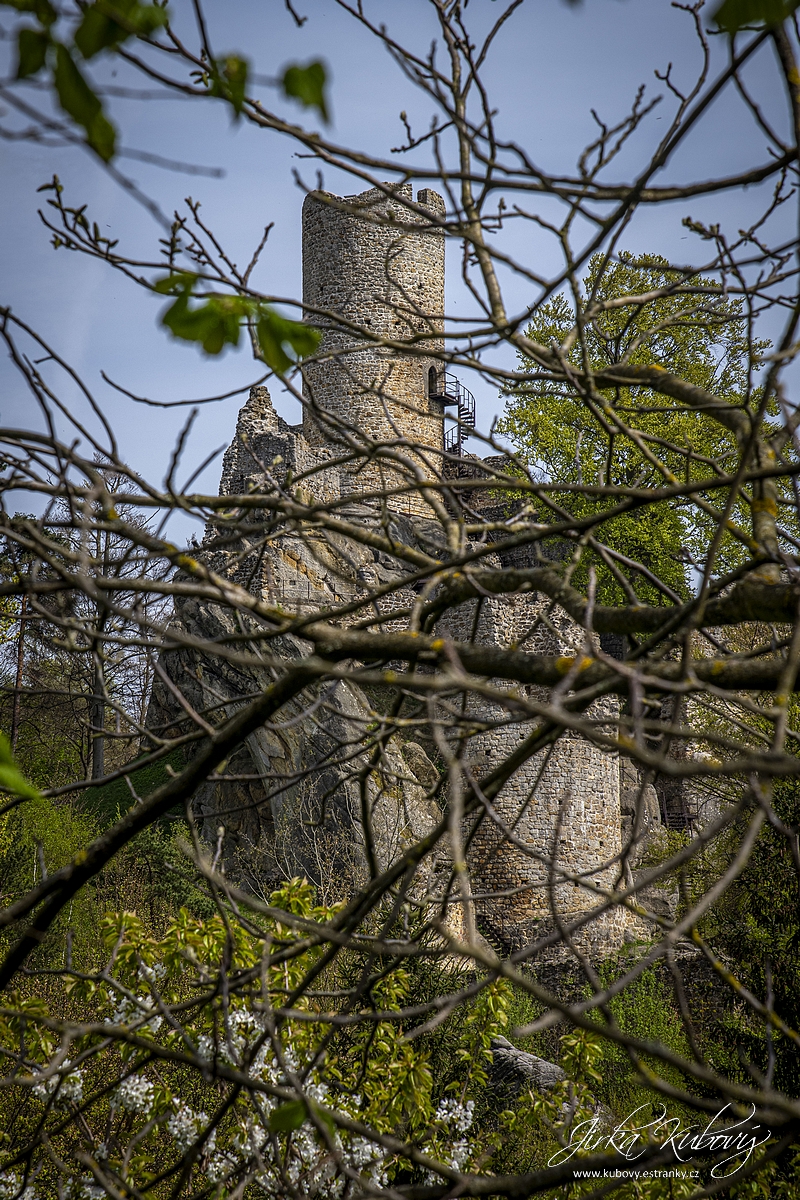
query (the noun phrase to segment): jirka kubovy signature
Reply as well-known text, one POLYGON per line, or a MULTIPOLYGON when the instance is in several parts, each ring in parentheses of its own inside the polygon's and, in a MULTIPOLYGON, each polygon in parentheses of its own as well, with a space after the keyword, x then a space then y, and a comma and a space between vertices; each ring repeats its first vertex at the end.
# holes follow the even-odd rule
POLYGON ((576 1125, 572 1130, 568 1144, 557 1151, 548 1162, 549 1166, 561 1165, 580 1153, 614 1150, 630 1162, 635 1162, 654 1144, 671 1148, 678 1162, 686 1162, 699 1155, 715 1155, 721 1152, 727 1156, 715 1163, 710 1175, 718 1179, 730 1177, 743 1167, 757 1148, 769 1141, 773 1133, 758 1124, 750 1125, 755 1112, 755 1105, 747 1116, 731 1124, 720 1124, 724 1115, 732 1106, 728 1104, 717 1112, 702 1129, 697 1125, 683 1126, 680 1117, 668 1117, 665 1107, 655 1119, 640 1125, 635 1124, 636 1119, 648 1105, 642 1105, 626 1117, 611 1131, 605 1130, 599 1117, 592 1117, 576 1125), (758 1130, 765 1134, 759 1138, 758 1130))

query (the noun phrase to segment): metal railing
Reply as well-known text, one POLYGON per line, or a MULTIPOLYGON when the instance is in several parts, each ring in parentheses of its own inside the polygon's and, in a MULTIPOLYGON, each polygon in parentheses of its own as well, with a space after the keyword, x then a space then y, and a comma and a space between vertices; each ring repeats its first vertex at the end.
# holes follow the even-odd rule
POLYGON ((476 419, 475 400, 473 394, 465 388, 458 378, 448 371, 432 372, 429 387, 429 398, 439 402, 444 407, 456 407, 456 423, 444 432, 444 450, 449 453, 462 457, 464 443, 469 435, 467 431, 475 428, 476 419))

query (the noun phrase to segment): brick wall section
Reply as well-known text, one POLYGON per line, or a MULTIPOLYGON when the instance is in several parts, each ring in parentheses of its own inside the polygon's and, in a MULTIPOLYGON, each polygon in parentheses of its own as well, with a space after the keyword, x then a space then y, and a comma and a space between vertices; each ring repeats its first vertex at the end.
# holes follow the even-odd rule
MULTIPOLYGON (((568 922, 598 903, 593 887, 613 888, 620 866, 612 861, 621 850, 620 775, 618 755, 605 752, 581 737, 564 734, 552 748, 534 755, 515 774, 492 804, 496 819, 488 813, 472 841, 469 859, 473 890, 479 896, 493 893, 493 899, 476 901, 479 928, 495 943, 511 950, 552 928, 552 906, 568 922), (548 861, 554 856, 559 868, 580 879, 573 883, 549 872, 548 861)), ((554 611, 547 600, 529 595, 484 599, 477 620, 475 600, 448 614, 440 630, 458 640, 470 639, 500 646, 520 645, 524 649, 549 655, 572 656, 582 652, 584 633, 562 611, 554 611)), ((513 723, 513 711, 475 699, 471 706, 477 718, 498 723, 496 727, 473 737, 469 744, 469 764, 479 779, 520 744, 532 731, 529 721, 513 723)), ((594 954, 619 944, 628 923, 623 913, 614 912, 597 918, 576 937, 583 949, 594 954)), ((607 700, 595 705, 587 714, 607 734, 614 735, 617 702, 607 700)), ((540 688, 515 689, 544 704, 548 694, 540 688)))
MULTIPOLYGON (((566 922, 580 917, 598 901, 591 887, 612 888, 619 868, 609 864, 621 846, 620 765, 617 756, 600 750, 586 740, 567 734, 548 752, 536 754, 515 775, 493 803, 496 819, 487 816, 473 841, 468 856, 474 894, 489 898, 475 901, 479 929, 495 944, 511 950, 553 928, 552 905, 566 922), (555 851, 558 864, 580 881, 550 880, 546 860, 555 851)), ((252 541, 244 535, 235 550, 214 547, 213 534, 205 541, 209 566, 290 611, 305 611, 365 593, 381 582, 401 583, 404 570, 395 560, 376 558, 370 549, 328 534, 281 535, 264 551, 256 529, 252 541)), ((310 444, 299 427, 290 426, 275 413, 266 388, 255 388, 239 416, 237 435, 224 457, 220 494, 268 491, 302 471, 312 472, 303 485, 308 497, 324 502, 347 493, 348 483, 339 468, 327 465, 338 452, 332 445, 310 444)), ((437 631, 451 638, 525 648, 540 653, 571 656, 581 651, 584 634, 567 615, 539 596, 529 594, 483 599, 478 614, 473 600, 448 613, 437 631)), ((470 767, 478 780, 530 732, 530 723, 509 723, 509 712, 500 705, 474 701, 475 716, 496 726, 471 738, 467 750, 470 767)), ((615 911, 592 920, 575 938, 582 950, 597 958, 620 945, 631 924, 623 912, 615 911)), ((396 537, 429 549, 428 522, 397 513, 396 537)), ((616 706, 607 700, 589 714, 613 734, 616 706)), ((372 510, 355 495, 348 511, 351 519, 375 522, 372 510)), ((413 593, 401 587, 383 606, 399 607, 413 601, 413 593)), ((546 692, 530 687, 530 698, 546 702, 546 692)), ((545 957, 563 957, 563 951, 554 950, 545 957)))

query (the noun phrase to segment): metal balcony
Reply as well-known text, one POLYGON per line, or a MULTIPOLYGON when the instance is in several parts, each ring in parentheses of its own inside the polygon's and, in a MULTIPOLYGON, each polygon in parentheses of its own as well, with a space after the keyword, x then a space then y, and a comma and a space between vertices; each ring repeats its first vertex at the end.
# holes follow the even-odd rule
POLYGON ((429 374, 429 398, 442 404, 443 407, 456 407, 457 423, 444 432, 444 449, 448 453, 462 457, 464 443, 469 435, 467 430, 475 428, 476 418, 475 400, 473 395, 452 373, 431 368, 429 374))

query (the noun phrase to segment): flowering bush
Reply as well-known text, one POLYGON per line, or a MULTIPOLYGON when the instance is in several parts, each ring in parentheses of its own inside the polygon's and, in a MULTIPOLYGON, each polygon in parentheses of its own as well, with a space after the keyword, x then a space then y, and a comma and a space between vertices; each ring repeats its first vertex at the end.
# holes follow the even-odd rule
POLYGON ((479 1157, 472 1129, 475 1103, 464 1096, 471 1074, 458 1094, 436 1098, 426 1054, 404 1039, 399 1011, 408 1000, 409 981, 403 967, 371 973, 370 956, 350 955, 364 974, 363 1011, 336 1010, 335 970, 325 965, 313 931, 333 913, 315 904, 311 886, 295 879, 273 895, 263 915, 230 922, 224 913, 204 921, 181 909, 161 940, 149 935, 132 912, 106 917, 102 929, 109 960, 96 973, 65 970, 50 977, 51 1001, 16 995, 0 1012, 0 1042, 8 1069, 4 1094, 6 1135, 0 1166, 0 1200, 48 1200, 55 1195, 86 1200, 105 1195, 172 1195, 340 1197, 370 1186, 383 1189, 399 1176, 432 1180, 468 1169, 479 1157))

